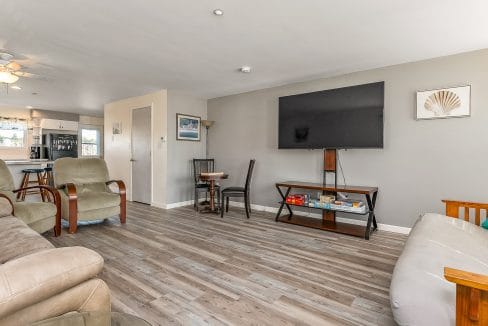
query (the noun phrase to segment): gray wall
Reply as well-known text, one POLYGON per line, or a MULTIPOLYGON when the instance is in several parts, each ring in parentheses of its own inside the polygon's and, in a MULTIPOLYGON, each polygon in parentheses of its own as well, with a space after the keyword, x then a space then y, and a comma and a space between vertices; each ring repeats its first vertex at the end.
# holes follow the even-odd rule
POLYGON ((453 56, 389 67, 268 89, 237 95, 208 100, 208 118, 216 121, 209 134, 209 154, 216 158, 219 169, 229 173, 231 178, 224 185, 243 184, 248 161, 252 157, 257 159, 255 175, 253 182, 252 203, 277 207, 278 196, 274 187, 275 181, 296 180, 321 182, 322 150, 277 150, 278 106, 278 97, 288 95, 385 80, 385 149, 360 149, 340 151, 340 156, 348 184, 378 186, 380 190, 377 207, 378 223, 410 227, 421 212, 442 212, 441 198, 447 198, 488 202, 488 72, 488 49, 453 56), (420 121, 414 119, 416 91, 470 83, 472 87, 471 117, 420 121))
POLYGON ((202 127, 201 142, 187 141, 176 141, 176 114, 179 113, 198 116, 206 120, 207 112, 207 101, 193 97, 189 95, 175 91, 168 90, 168 168, 167 172, 168 180, 167 204, 175 203, 192 200, 193 198, 193 191, 192 158, 205 158, 205 129, 202 127))

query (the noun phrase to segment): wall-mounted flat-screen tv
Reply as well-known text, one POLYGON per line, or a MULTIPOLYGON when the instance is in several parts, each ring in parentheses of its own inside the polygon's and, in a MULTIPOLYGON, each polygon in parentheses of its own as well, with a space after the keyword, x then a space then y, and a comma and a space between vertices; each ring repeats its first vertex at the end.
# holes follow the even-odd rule
POLYGON ((362 148, 383 148, 383 123, 384 101, 384 82, 376 82, 367 84, 327 90, 310 93, 289 96, 279 97, 279 149, 296 148, 321 149, 362 148))

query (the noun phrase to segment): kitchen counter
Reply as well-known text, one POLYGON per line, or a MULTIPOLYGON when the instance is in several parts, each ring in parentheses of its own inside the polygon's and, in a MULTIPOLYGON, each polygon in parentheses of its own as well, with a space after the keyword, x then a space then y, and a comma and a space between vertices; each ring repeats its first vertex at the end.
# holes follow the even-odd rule
POLYGON ((5 160, 5 163, 8 165, 41 165, 46 164, 53 163, 53 161, 49 161, 48 159, 27 159, 23 160, 5 160))
MULTIPOLYGON (((48 163, 49 164, 55 163, 53 161, 49 161, 46 159, 27 159, 23 160, 5 160, 5 164, 6 163, 13 177, 14 181, 15 189, 21 188, 20 187, 23 176, 22 170, 27 169, 38 169, 47 167, 48 163)), ((31 179, 34 180, 35 176, 31 175, 31 179)))

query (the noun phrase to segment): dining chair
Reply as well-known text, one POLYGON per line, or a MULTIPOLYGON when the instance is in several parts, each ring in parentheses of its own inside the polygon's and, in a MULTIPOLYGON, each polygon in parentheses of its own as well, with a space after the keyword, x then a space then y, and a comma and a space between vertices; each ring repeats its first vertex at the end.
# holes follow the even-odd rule
POLYGON ((221 194, 222 198, 221 207, 221 218, 224 214, 224 201, 226 206, 226 212, 228 212, 229 206, 229 198, 234 197, 244 197, 244 202, 246 213, 247 218, 249 218, 251 213, 250 196, 250 188, 253 171, 256 160, 252 159, 249 164, 245 185, 244 187, 229 187, 222 190, 221 194))
MULTIPOLYGON (((201 173, 215 172, 215 159, 193 159, 193 163, 194 185, 195 183, 194 189, 194 207, 197 212, 198 210, 199 194, 204 192, 206 197, 207 202, 207 194, 210 190, 210 186, 208 182, 201 181, 199 177, 201 173)), ((220 207, 220 186, 216 184, 215 187, 217 193, 218 205, 217 207, 220 207)))

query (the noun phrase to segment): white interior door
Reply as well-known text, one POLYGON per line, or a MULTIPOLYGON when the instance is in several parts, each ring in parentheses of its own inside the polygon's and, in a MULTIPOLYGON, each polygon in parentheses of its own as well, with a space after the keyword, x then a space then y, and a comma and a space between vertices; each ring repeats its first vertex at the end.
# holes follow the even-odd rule
POLYGON ((132 200, 143 203, 150 204, 151 202, 151 181, 152 183, 151 168, 151 107, 144 107, 146 108, 134 109, 132 112, 132 156, 131 160, 132 164, 132 200))

